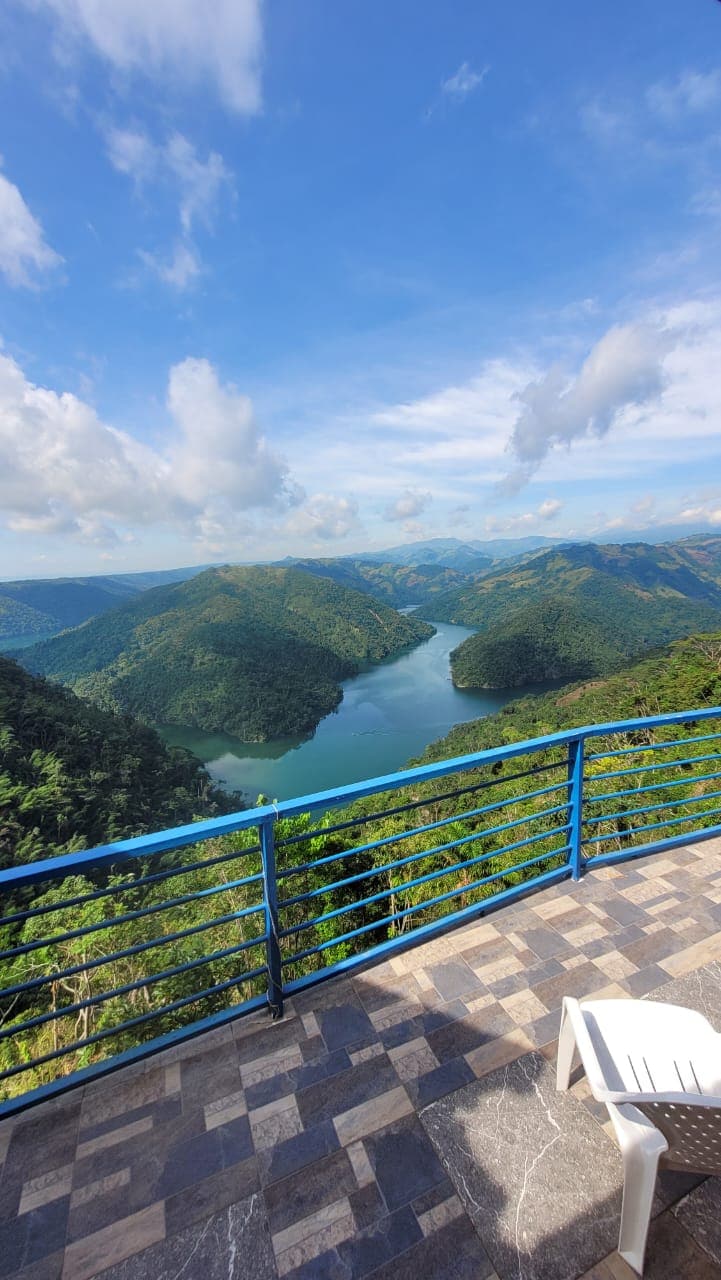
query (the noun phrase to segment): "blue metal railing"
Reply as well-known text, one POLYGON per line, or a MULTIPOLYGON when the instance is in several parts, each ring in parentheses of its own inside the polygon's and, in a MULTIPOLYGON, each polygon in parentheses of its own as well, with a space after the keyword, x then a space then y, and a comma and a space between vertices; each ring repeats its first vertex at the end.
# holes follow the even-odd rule
POLYGON ((284 997, 332 975, 345 972, 538 889, 585 870, 721 834, 721 713, 718 707, 574 729, 408 770, 326 792, 1 871, 3 914, 0 927, 0 1114, 8 1113, 260 1008, 281 1014, 284 997))

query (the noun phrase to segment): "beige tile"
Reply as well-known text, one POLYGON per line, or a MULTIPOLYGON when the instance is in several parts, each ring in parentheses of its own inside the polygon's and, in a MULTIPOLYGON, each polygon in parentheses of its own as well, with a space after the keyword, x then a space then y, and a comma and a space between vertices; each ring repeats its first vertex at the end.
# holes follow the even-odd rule
POLYGON ((380 1032, 401 1022, 416 1016, 424 1011, 424 1006, 416 1001, 404 1001, 386 1009, 381 1009, 370 1014, 370 1019, 375 1029, 380 1032))
POLYGON ((613 950, 600 957, 595 958, 592 962, 605 976, 614 981, 619 981, 637 971, 637 967, 617 950, 613 950))
POLYGON ((126 1141, 150 1130, 153 1125, 152 1116, 146 1116, 119 1128, 78 1144, 76 1154, 78 1160, 126 1141))
POLYGON ((243 1091, 239 1091, 204 1105, 205 1130, 210 1130, 225 1124, 237 1118, 244 1116, 247 1112, 247 1106, 243 1091))
POLYGON ((499 981, 522 971, 524 966, 517 956, 510 956, 474 970, 480 979, 487 984, 499 981))
POLYGON ((358 1065, 363 1062, 379 1056, 385 1052, 384 1047, 380 1042, 365 1047, 349 1054, 350 1061, 354 1065, 358 1065))
POLYGON ((62 1280, 88 1280, 100 1273, 162 1240, 165 1235, 165 1216, 163 1203, 156 1203, 144 1209, 68 1246, 65 1251, 62 1280))
MULTIPOLYGON (((343 1223, 343 1230, 349 1218, 351 1226, 349 1235, 353 1233, 354 1228, 352 1211, 348 1197, 344 1197, 323 1208, 277 1233, 272 1237, 273 1248, 277 1259, 307 1239, 317 1237, 329 1227, 336 1226, 333 1243, 336 1244, 349 1236, 345 1234, 337 1235, 337 1227, 343 1223)), ((316 1255, 323 1249, 319 1249, 305 1256, 304 1261, 316 1255)), ((325 1243, 324 1248, 333 1247, 329 1243, 325 1243)), ((292 1269, 286 1266, 285 1270, 292 1269)))
POLYGON ((248 1088, 278 1074, 296 1069, 302 1065, 303 1061, 300 1046, 290 1048, 286 1047, 248 1063, 240 1065, 241 1080, 244 1087, 248 1088))
POLYGON ((455 1194, 440 1204, 435 1206, 418 1217, 418 1222, 425 1237, 440 1229, 464 1213, 463 1206, 455 1194))
POLYGON ((718 959, 721 954, 721 932, 717 932, 709 937, 658 962, 660 966, 673 977, 682 976, 713 961, 718 959))
POLYGON ((655 899, 663 893, 672 893, 673 886, 661 878, 643 883, 637 883, 620 890, 620 894, 636 905, 655 899))
POLYGON ((465 998, 464 1002, 469 1012, 475 1012, 496 1003, 496 997, 489 992, 472 999, 465 998))
POLYGON ((165 1068, 165 1093, 167 1097, 181 1092, 181 1067, 178 1061, 165 1068))
POLYGON ((612 983, 607 986, 593 992, 590 998, 594 1000, 603 999, 630 999, 629 993, 616 983, 612 983))
POLYGON ((551 920, 555 917, 565 914, 571 909, 567 898, 551 898, 547 900, 542 900, 536 903, 531 903, 531 909, 544 920, 551 920))
POLYGON ((350 1144, 347 1148, 347 1153, 359 1188, 372 1184, 375 1180, 375 1176, 363 1143, 359 1141, 350 1144))
POLYGON ((667 858, 655 858, 646 865, 639 863, 636 868, 641 876, 650 880, 655 880, 675 871, 678 869, 675 863, 671 860, 667 858))
POLYGON ((498 1067, 505 1065, 526 1053, 532 1051, 534 1047, 528 1037, 520 1027, 472 1051, 465 1055, 465 1059, 476 1076, 480 1078, 498 1067))
POLYGON ((582 947, 592 941, 600 939, 608 935, 609 930, 602 925, 597 921, 593 921, 588 924, 582 926, 569 932, 564 934, 567 942, 574 947, 582 947))
POLYGON ((413 1107, 404 1088, 400 1087, 359 1105, 335 1117, 333 1122, 339 1142, 342 1146, 346 1146, 389 1124, 413 1112, 413 1107))
POLYGON ((521 1027, 545 1015, 549 1011, 531 990, 524 990, 502 999, 500 1003, 513 1020, 521 1027))
POLYGON ((586 903, 586 909, 600 920, 608 921, 610 918, 607 912, 602 909, 598 904, 592 902, 586 903))
POLYGON ((428 973, 425 970, 421 969, 415 973, 416 980, 420 989, 426 991, 435 989, 433 983, 428 973))
POLYGON ((489 923, 484 923, 465 927, 452 936, 454 941, 454 950, 461 951, 471 949, 491 940, 500 938, 501 935, 497 927, 489 923))
POLYGON ((248 1113, 253 1139, 256 1149, 268 1149, 299 1134, 303 1128, 295 1096, 289 1095, 248 1113))
POLYGON ((130 1183, 130 1168, 126 1167, 107 1176, 88 1183, 72 1192, 70 1202, 70 1208, 76 1208, 98 1197, 108 1193, 130 1183))
POLYGON ((399 1079, 404 1083, 417 1078, 437 1068, 440 1064, 430 1047, 426 1044, 425 1048, 421 1048, 414 1052, 403 1056, 395 1061, 394 1065, 399 1079))
POLYGON ((71 1163, 46 1173, 27 1181, 23 1184, 18 1214, 22 1215, 69 1194, 72 1186, 73 1164, 71 1163))
POLYGON ((586 963, 586 957, 582 954, 579 954, 564 958, 561 962, 563 968, 569 971, 586 963))
POLYGON ((301 1015, 301 1021, 306 1035, 311 1038, 321 1034, 319 1025, 316 1014, 312 1011, 301 1015))

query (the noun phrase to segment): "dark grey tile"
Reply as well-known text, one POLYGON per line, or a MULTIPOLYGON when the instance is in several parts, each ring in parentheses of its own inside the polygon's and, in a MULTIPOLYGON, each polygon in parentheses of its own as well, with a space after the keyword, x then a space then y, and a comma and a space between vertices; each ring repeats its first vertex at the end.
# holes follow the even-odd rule
POLYGON ((185 1277, 189 1280, 257 1280, 276 1280, 277 1274, 262 1196, 253 1195, 203 1222, 196 1223, 116 1265, 102 1272, 102 1280, 159 1280, 163 1277, 185 1277))
POLYGON ((638 998, 656 990, 668 982, 668 974, 656 964, 652 964, 623 979, 621 985, 633 996, 638 998))
POLYGON ((441 1064, 461 1056, 515 1029, 516 1025, 500 1004, 491 1005, 429 1033, 427 1037, 430 1046, 441 1064))
POLYGON ((176 1234, 196 1222, 201 1222, 231 1205, 252 1195, 261 1188, 256 1158, 251 1158, 225 1168, 206 1178, 187 1187, 166 1199, 165 1206, 166 1236, 176 1234))
POLYGON ((558 1037, 560 1026, 560 1015, 558 1010, 554 1010, 522 1028, 534 1046, 540 1048, 552 1042, 558 1037))
POLYGON ((0 1276, 9 1275, 31 1265, 63 1248, 65 1241, 70 1196, 66 1196, 0 1225, 0 1276))
POLYGON ((564 996, 574 996, 580 999, 608 984, 608 979, 597 966, 589 961, 569 970, 565 970, 556 977, 534 985, 533 990, 536 995, 549 1010, 559 1009, 564 996))
POLYGON ((339 1142, 331 1120, 326 1120, 270 1148, 262 1150, 256 1155, 261 1181, 264 1187, 297 1171, 328 1155, 339 1147, 339 1142))
POLYGON ((645 1260, 644 1273, 645 1280, 692 1280, 721 1280, 721 1267, 688 1231, 671 1212, 666 1212, 652 1222, 649 1231, 645 1260))
POLYGON ((372 1225, 387 1214, 387 1207, 384 1199, 377 1184, 373 1182, 349 1194, 349 1199, 357 1229, 362 1230, 372 1225))
POLYGON ((447 1062, 417 1078, 406 1082, 406 1089, 417 1111, 435 1100, 473 1080, 474 1074, 463 1057, 458 1057, 447 1062))
POLYGON ((310 1128, 323 1120, 332 1118, 398 1085, 398 1078, 386 1054, 370 1059, 339 1074, 310 1086, 297 1094, 297 1104, 304 1127, 310 1128))
POLYGON ((483 985, 471 968, 460 959, 456 959, 441 964, 430 966, 427 971, 436 989, 444 1000, 451 1000, 462 996, 472 991, 478 991, 483 989, 483 985))
POLYGON ((323 1047, 323 1055, 287 1072, 281 1072, 247 1088, 245 1092, 246 1103, 249 1111, 301 1090, 350 1068, 351 1064, 348 1052, 344 1049, 328 1054, 323 1047))
POLYGON ((466 1217, 461 1217, 429 1236, 418 1241, 399 1256, 382 1265, 372 1273, 373 1280, 487 1280, 493 1273, 492 1264, 472 1226, 466 1217))
POLYGON ((356 1280, 375 1272, 378 1267, 404 1253, 409 1247, 422 1238, 422 1233, 416 1218, 410 1208, 406 1206, 391 1214, 384 1216, 365 1229, 358 1231, 355 1236, 337 1247, 337 1253, 348 1269, 348 1275, 356 1280))
POLYGON ((161 1175, 155 1189, 156 1199, 163 1199, 230 1166, 249 1159, 255 1154, 248 1119, 244 1116, 192 1138, 169 1149, 161 1175))
POLYGON ((325 1158, 310 1165, 282 1180, 266 1186, 265 1196, 271 1232, 274 1234, 311 1215, 327 1205, 357 1190, 357 1182, 346 1151, 341 1148, 325 1158))
POLYGON ((571 953, 572 949, 566 941, 551 926, 539 926, 525 930, 522 935, 524 943, 541 959, 548 959, 560 956, 565 956, 571 953))
POLYGON ((317 1015, 322 1035, 327 1047, 330 1052, 367 1039, 376 1039, 376 1033, 368 1015, 355 996, 352 1001, 322 1009, 317 1015))
POLYGON ((59 1168, 73 1161, 77 1144, 81 1101, 79 1097, 75 1102, 62 1109, 58 1108, 51 1110, 41 1107, 34 1110, 29 1119, 19 1121, 13 1130, 4 1166, 3 1178, 10 1176, 26 1180, 53 1169, 59 1168))
POLYGON ((364 1139, 364 1145, 378 1184, 388 1207, 392 1211, 411 1201, 443 1180, 445 1172, 421 1125, 414 1115, 395 1122, 364 1139))

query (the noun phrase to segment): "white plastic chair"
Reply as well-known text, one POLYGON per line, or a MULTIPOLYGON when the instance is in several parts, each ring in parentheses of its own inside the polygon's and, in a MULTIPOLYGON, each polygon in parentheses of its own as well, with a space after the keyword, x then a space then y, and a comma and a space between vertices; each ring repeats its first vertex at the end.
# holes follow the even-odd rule
POLYGON ((566 996, 563 1003, 557 1062, 557 1089, 568 1090, 577 1050, 594 1097, 606 1104, 622 1154, 624 1183, 618 1252, 641 1276, 658 1167, 700 1173, 721 1175, 721 1038, 701 1014, 679 1006, 636 1000, 579 1001, 566 996))

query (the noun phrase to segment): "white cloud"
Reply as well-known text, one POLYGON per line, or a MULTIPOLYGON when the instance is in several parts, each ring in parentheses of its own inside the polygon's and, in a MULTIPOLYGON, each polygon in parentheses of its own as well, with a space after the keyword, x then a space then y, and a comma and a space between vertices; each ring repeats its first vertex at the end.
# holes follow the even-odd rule
POLYGON ((222 385, 213 366, 208 361, 189 358, 171 368, 168 383, 168 406, 171 423, 163 448, 152 448, 101 420, 91 406, 75 396, 32 385, 12 358, 0 354, 0 504, 7 526, 19 533, 61 534, 92 542, 126 537, 129 526, 167 526, 207 541, 209 530, 223 527, 226 532, 243 529, 246 511, 288 503, 289 485, 286 464, 272 451, 257 426, 251 402, 231 385, 222 385))
POLYGON ((164 283, 179 291, 187 289, 201 274, 202 267, 196 251, 188 241, 177 240, 170 258, 165 259, 160 255, 143 250, 138 250, 138 255, 144 265, 164 283))
POLYGON ((493 533, 521 532, 531 530, 539 526, 539 522, 551 520, 561 511, 563 505, 558 499, 546 499, 535 510, 504 517, 487 516, 485 522, 486 532, 493 533))
POLYGON ((524 407, 515 422, 508 449, 515 457, 517 464, 505 483, 510 493, 523 486, 555 445, 571 443, 583 436, 605 436, 619 411, 629 406, 642 405, 657 398, 664 385, 662 364, 673 343, 669 334, 644 323, 613 327, 596 343, 575 378, 570 380, 560 366, 553 367, 539 380, 531 382, 516 396, 524 407))
POLYGON ((441 84, 441 92, 452 99, 461 100, 466 97, 482 84, 490 69, 487 65, 479 71, 474 71, 466 60, 459 67, 456 72, 441 84))
POLYGON ((690 114, 701 114, 717 107, 721 102, 721 71, 715 70, 707 73, 688 70, 684 72, 674 81, 664 81, 653 84, 646 90, 646 102, 651 111, 669 121, 675 122, 690 114))
POLYGON ((346 497, 336 497, 329 494, 320 493, 312 496, 292 514, 286 523, 285 529, 289 534, 303 538, 310 537, 317 540, 326 541, 344 538, 351 532, 359 529, 358 506, 354 499, 346 497))
POLYGON ((62 262, 62 258, 46 243, 40 222, 33 215, 24 200, 18 188, 0 172, 0 271, 11 285, 30 287, 37 284, 42 277, 62 262))
POLYGON ((181 234, 169 256, 145 250, 138 251, 140 259, 161 281, 181 292, 196 280, 201 270, 200 257, 190 235, 198 222, 209 228, 222 191, 231 181, 231 174, 218 152, 210 151, 206 160, 201 159, 192 143, 182 134, 174 132, 163 145, 154 143, 146 133, 135 129, 122 129, 113 127, 106 131, 106 142, 109 159, 116 170, 131 178, 138 190, 145 189, 151 183, 170 185, 177 193, 181 234))
POLYGON ((88 46, 121 74, 146 76, 157 94, 158 88, 198 87, 215 92, 228 108, 239 113, 254 114, 261 108, 260 71, 262 33, 260 0, 214 0, 210 7, 206 0, 24 0, 30 7, 44 9, 54 17, 59 35, 58 53, 64 62, 72 45, 88 46))
POLYGON ((407 489, 393 502, 388 504, 383 513, 384 519, 388 521, 408 521, 422 513, 432 501, 432 496, 430 492, 423 492, 413 489, 407 489))
POLYGON ((544 520, 548 520, 552 519, 559 513, 562 508, 562 503, 557 499, 547 499, 538 507, 538 515, 544 520))

